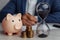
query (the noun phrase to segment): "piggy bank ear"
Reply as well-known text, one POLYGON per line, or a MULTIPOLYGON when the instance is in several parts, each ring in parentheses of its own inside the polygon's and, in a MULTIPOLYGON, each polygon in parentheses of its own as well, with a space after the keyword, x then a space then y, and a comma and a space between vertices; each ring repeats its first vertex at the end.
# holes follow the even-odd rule
POLYGON ((18 12, 17 17, 21 17, 21 13, 19 13, 18 12))
POLYGON ((6 17, 8 21, 12 16, 10 13, 8 13, 6 17))

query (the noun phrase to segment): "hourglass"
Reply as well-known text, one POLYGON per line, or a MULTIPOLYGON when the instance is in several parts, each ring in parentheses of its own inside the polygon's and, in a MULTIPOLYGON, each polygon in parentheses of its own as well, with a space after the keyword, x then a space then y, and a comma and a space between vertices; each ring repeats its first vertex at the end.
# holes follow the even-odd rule
POLYGON ((36 32, 38 36, 39 37, 44 38, 48 36, 50 29, 48 25, 45 21, 45 20, 47 17, 50 10, 50 8, 49 4, 44 2, 39 2, 41 3, 38 3, 36 7, 36 11, 38 16, 41 20, 37 26, 36 32), (45 30, 45 28, 46 28, 46 29, 45 30))

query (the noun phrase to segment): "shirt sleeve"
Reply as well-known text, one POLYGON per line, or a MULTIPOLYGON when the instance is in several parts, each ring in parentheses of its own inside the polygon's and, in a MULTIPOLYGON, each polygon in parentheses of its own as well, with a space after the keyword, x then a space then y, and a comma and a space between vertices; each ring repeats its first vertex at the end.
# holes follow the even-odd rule
POLYGON ((55 23, 60 23, 60 0, 54 0, 51 10, 52 10, 51 14, 50 12, 46 20, 46 22, 55 23))

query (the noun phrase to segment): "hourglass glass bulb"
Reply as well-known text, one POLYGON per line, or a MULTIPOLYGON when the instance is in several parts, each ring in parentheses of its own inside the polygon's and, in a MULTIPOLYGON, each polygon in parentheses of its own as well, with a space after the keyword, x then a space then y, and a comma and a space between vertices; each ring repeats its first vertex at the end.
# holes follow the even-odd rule
POLYGON ((49 8, 48 7, 47 3, 46 5, 45 3, 42 7, 45 9, 49 8))

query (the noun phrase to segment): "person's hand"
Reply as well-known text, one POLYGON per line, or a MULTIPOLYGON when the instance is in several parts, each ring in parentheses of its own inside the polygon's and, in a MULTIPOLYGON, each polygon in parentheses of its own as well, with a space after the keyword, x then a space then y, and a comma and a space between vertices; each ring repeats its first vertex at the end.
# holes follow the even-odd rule
POLYGON ((35 16, 30 15, 29 13, 25 13, 22 17, 22 21, 24 25, 29 26, 31 26, 37 23, 37 18, 36 20, 35 16))

